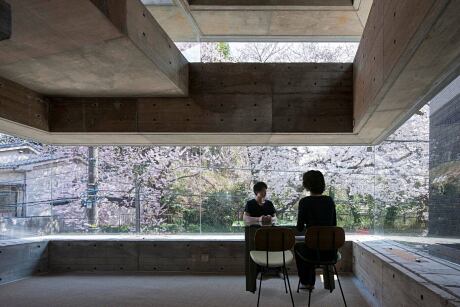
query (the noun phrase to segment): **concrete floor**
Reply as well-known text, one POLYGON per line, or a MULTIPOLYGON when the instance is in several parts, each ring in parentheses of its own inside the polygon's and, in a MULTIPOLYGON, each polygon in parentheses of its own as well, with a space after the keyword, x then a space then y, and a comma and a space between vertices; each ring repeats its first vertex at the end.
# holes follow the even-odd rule
MULTIPOLYGON (((243 276, 199 275, 156 275, 136 273, 130 274, 71 273, 63 274, 37 276, 0 286, 0 306, 154 306, 256 306, 258 296, 245 291, 245 281, 243 276)), ((273 278, 262 282, 261 306, 291 306, 289 294, 285 294, 282 279, 273 278)), ((341 278, 348 306, 369 306, 365 290, 361 289, 352 276, 348 275, 341 278)), ((312 296, 312 306, 344 306, 338 287, 332 294, 322 288, 322 284, 319 278, 312 296)), ((308 292, 295 293, 298 280, 297 276, 291 276, 291 285, 296 306, 307 305, 308 292)))

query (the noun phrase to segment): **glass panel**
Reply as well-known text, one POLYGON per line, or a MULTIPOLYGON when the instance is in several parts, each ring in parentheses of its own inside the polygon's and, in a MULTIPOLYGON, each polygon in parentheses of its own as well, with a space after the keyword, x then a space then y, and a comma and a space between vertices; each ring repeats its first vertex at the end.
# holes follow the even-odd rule
MULTIPOLYGON (((307 194, 302 187, 302 174, 309 169, 318 169, 324 173, 326 181, 326 194, 334 198, 337 208, 338 225, 353 233, 416 236, 427 235, 429 223, 428 209, 440 216, 440 211, 429 202, 429 108, 424 107, 382 143, 376 146, 201 146, 100 146, 95 151, 98 163, 93 166, 88 147, 70 147, 46 146, 4 135, 0 135, 0 167, 0 227, 2 239, 52 233, 142 233, 146 234, 215 233, 241 233, 245 201, 254 197, 252 186, 258 180, 268 184, 268 198, 275 204, 280 225, 295 225, 299 200, 307 194)), ((443 152, 432 158, 444 163, 442 167, 433 167, 433 196, 450 191, 452 184, 443 184, 445 178, 453 178, 445 162, 449 157, 443 152)))
POLYGON ((375 193, 378 206, 376 217, 378 224, 386 235, 426 235, 428 219, 429 163, 429 110, 426 105, 412 117, 401 127, 375 148, 375 193))

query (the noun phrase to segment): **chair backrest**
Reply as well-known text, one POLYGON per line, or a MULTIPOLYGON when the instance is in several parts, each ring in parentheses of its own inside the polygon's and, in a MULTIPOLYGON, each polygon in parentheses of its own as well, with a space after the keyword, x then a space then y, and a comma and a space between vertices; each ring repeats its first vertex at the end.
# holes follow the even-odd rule
POLYGON ((336 250, 343 246, 345 242, 345 233, 343 228, 334 226, 312 226, 307 229, 305 236, 305 242, 307 247, 311 249, 320 250, 318 251, 336 250))
POLYGON ((261 251, 281 251, 290 250, 294 246, 295 242, 295 236, 294 232, 290 229, 281 227, 269 227, 258 229, 255 234, 255 249, 261 251))

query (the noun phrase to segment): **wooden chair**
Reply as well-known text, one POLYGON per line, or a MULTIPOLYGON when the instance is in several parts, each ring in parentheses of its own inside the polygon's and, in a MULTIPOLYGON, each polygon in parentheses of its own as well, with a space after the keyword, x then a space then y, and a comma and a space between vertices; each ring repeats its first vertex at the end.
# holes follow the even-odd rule
POLYGON ((292 262, 294 258, 293 254, 291 250, 295 243, 295 236, 292 230, 280 227, 268 227, 266 228, 262 228, 256 231, 255 236, 255 250, 250 251, 250 258, 261 268, 261 273, 259 286, 257 306, 259 306, 260 299, 261 287, 264 271, 273 268, 278 267, 282 268, 286 294, 288 285, 292 304, 295 307, 286 265, 292 262))
MULTIPOLYGON (((298 252, 297 255, 304 261, 317 266, 333 266, 335 274, 337 277, 341 293, 345 306, 347 306, 343 291, 335 264, 340 260, 341 256, 337 250, 345 244, 345 233, 342 227, 328 226, 313 226, 308 228, 305 234, 305 239, 306 247, 313 252, 307 257, 298 252)), ((309 291, 309 297, 308 306, 310 306, 311 296, 311 288, 309 291)), ((300 281, 299 279, 298 290, 300 285, 300 281)), ((330 289, 332 293, 332 286, 330 289)))

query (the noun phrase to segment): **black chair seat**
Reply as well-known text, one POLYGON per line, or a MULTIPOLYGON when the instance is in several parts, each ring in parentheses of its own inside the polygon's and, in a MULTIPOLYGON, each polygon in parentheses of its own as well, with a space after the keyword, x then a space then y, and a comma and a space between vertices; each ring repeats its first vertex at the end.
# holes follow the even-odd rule
POLYGON ((341 256, 340 252, 337 252, 336 257, 335 257, 332 259, 324 259, 322 256, 320 260, 319 260, 315 257, 316 258, 307 257, 299 252, 297 252, 297 255, 304 261, 308 263, 313 263, 319 265, 334 265, 339 261, 341 260, 341 256))

